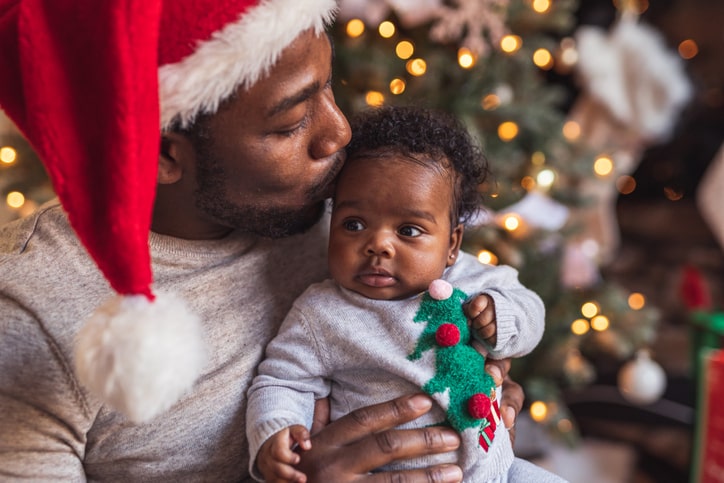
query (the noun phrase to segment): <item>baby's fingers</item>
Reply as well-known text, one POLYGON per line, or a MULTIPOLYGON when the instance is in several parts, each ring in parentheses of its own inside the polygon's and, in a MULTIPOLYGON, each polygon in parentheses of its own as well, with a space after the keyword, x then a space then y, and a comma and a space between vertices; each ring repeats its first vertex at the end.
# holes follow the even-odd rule
POLYGON ((300 456, 290 448, 291 444, 290 445, 291 434, 289 439, 285 438, 278 438, 273 440, 269 450, 269 454, 274 461, 282 464, 291 465, 297 464, 300 460, 300 456))
POLYGON ((296 443, 303 450, 307 450, 311 449, 311 445, 310 434, 306 427, 299 425, 295 425, 290 428, 290 436, 294 443, 296 443))
POLYGON ((472 321, 474 320, 483 312, 493 303, 491 297, 485 294, 481 294, 474 297, 464 304, 463 308, 466 316, 472 321))
POLYGON ((496 325, 494 320, 481 316, 473 320, 473 328, 477 335, 478 339, 484 340, 489 343, 495 338, 496 332, 496 325))

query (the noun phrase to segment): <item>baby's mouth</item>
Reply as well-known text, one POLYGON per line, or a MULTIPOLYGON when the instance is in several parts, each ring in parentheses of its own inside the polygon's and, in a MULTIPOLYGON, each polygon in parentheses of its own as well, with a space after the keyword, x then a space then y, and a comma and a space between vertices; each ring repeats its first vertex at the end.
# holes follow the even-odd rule
POLYGON ((363 284, 372 287, 380 288, 392 286, 397 283, 396 278, 384 269, 373 269, 369 270, 365 270, 356 277, 363 284))

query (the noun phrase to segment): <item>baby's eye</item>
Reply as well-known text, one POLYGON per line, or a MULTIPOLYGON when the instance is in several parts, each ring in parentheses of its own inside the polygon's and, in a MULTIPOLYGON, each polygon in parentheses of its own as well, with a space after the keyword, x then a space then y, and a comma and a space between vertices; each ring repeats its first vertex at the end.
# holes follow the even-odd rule
POLYGON ((417 237, 421 235, 422 234, 422 230, 414 226, 402 226, 398 231, 400 235, 407 237, 417 237))
POLYGON ((358 220, 348 220, 344 221, 343 226, 347 231, 360 231, 364 229, 364 225, 358 220))

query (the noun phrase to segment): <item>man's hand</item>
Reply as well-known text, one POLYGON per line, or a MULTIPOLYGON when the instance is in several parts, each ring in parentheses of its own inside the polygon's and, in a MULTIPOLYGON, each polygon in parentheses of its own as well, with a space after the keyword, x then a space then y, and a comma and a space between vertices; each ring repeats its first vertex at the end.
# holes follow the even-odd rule
MULTIPOLYGON (((316 414, 312 438, 312 449, 300 453, 301 461, 296 467, 307 475, 307 482, 382 482, 403 481, 407 483, 462 482, 462 471, 457 465, 442 465, 413 470, 383 472, 370 475, 370 471, 397 460, 456 450, 460 444, 459 436, 450 428, 428 427, 418 429, 400 430, 395 427, 410 421, 429 411, 432 406, 432 400, 424 394, 399 397, 391 401, 357 410, 325 426, 327 415, 316 414)), ((320 402, 316 409, 324 411, 329 405, 320 402)))
MULTIPOLYGON (((518 414, 522 408, 525 396, 521 386, 508 377, 511 364, 511 359, 496 360, 486 357, 485 369, 494 378, 496 386, 502 385, 502 398, 500 402, 501 415, 505 426, 509 431, 511 442, 514 442, 515 436, 514 426, 518 414)), ((478 340, 484 340, 493 348, 497 341, 497 327, 494 301, 489 295, 481 294, 474 298, 463 306, 466 315, 470 321, 471 328, 476 332, 478 340)), ((471 344, 484 355, 487 351, 484 346, 474 339, 471 344)))
POLYGON ((502 399, 500 402, 501 415, 505 426, 509 431, 512 443, 516 437, 514 427, 516 418, 522 408, 525 396, 521 386, 508 377, 508 373, 510 369, 511 359, 494 360, 487 357, 485 365, 486 371, 492 376, 495 381, 496 386, 502 385, 502 399))

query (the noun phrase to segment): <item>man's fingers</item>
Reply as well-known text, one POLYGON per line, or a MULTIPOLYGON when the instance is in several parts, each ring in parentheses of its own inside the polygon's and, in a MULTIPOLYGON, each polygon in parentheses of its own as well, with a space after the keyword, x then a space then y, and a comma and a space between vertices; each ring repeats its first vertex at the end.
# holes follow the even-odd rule
POLYGON ((503 395, 501 403, 501 414, 505 427, 508 428, 511 443, 514 444, 515 438, 515 421, 523 405, 525 395, 521 386, 507 376, 503 382, 503 395))
POLYGON ((515 428, 515 421, 517 414, 512 407, 506 407, 502 413, 503 422, 505 426, 508 430, 509 437, 511 441, 511 444, 514 444, 516 431, 515 428))
POLYGON ((359 409, 348 414, 328 425, 328 429, 321 433, 318 437, 323 443, 339 446, 351 443, 367 435, 390 429, 410 421, 429 411, 432 406, 432 400, 427 396, 420 394, 405 396, 390 401, 359 409))
POLYGON ((429 411, 433 403, 429 396, 420 394, 405 396, 383 403, 359 409, 329 424, 313 438, 311 450, 300 452, 301 461, 297 467, 305 473, 309 482, 369 481, 389 481, 402 482, 459 481, 459 469, 439 466, 426 469, 396 472, 391 476, 383 472, 370 475, 371 471, 397 460, 453 451, 461 445, 459 435, 448 427, 430 427, 402 430, 394 428, 413 420, 429 411))
POLYGON ((325 427, 330 421, 330 407, 328 398, 323 398, 315 401, 315 405, 313 419, 310 433, 314 435, 325 427))
POLYGON ((441 465, 424 469, 378 473, 364 480, 367 482, 378 483, 403 482, 445 483, 451 483, 462 482, 463 474, 459 467, 454 465, 441 465))
POLYGON ((350 460, 344 463, 356 471, 361 471, 357 464, 359 460, 358 455, 363 454, 367 456, 365 466, 379 467, 388 464, 392 461, 407 458, 456 450, 460 444, 460 439, 458 434, 449 428, 437 427, 426 427, 417 429, 401 430, 388 430, 365 437, 350 446, 353 451, 349 452, 350 460))
POLYGON ((284 465, 277 465, 274 469, 272 477, 266 479, 267 482, 271 482, 275 483, 277 482, 282 483, 286 482, 303 483, 307 481, 306 475, 305 474, 296 470, 290 466, 284 465))
MULTIPOLYGON (((495 382, 496 386, 502 385, 510 369, 511 359, 495 359, 487 358, 485 362, 485 368, 486 372, 492 376, 495 382)), ((522 407, 522 401, 521 404, 522 407)))
POLYGON ((504 422, 507 428, 510 428, 514 425, 515 419, 521 410, 523 406, 525 395, 521 386, 508 377, 504 378, 502 390, 503 394, 501 405, 501 411, 503 411, 503 416, 504 422), (510 411, 505 408, 510 408, 515 412, 511 422, 510 420, 510 411))

